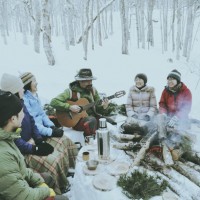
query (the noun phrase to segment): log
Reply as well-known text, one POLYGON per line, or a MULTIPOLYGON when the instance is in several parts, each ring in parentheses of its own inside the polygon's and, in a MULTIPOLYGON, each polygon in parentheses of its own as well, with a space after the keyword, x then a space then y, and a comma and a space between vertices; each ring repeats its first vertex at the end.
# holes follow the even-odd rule
POLYGON ((175 165, 172 167, 175 169, 180 173, 196 184, 196 185, 200 187, 200 173, 198 172, 194 169, 190 167, 179 161, 177 161, 175 165))
POLYGON ((183 163, 189 167, 194 169, 200 173, 200 166, 189 161, 187 161, 183 163))
POLYGON ((152 133, 154 134, 148 134, 140 141, 141 147, 141 148, 137 154, 132 165, 133 166, 139 166, 141 160, 144 159, 146 152, 149 148, 150 145, 155 138, 157 134, 157 132, 152 133))
POLYGON ((170 153, 169 149, 165 143, 166 142, 162 142, 163 157, 164 163, 167 165, 165 166, 170 166, 174 165, 174 162, 172 158, 171 151, 170 153))
MULTIPOLYGON (((157 170, 162 174, 167 177, 170 181, 171 182, 175 185, 173 186, 177 188, 171 188, 170 186, 170 189, 175 189, 176 193, 181 197, 181 196, 183 197, 179 199, 193 199, 198 200, 199 198, 200 192, 200 188, 194 182, 194 180, 191 180, 192 176, 189 178, 185 176, 181 173, 175 170, 171 167, 167 167, 164 162, 163 162, 159 159, 156 157, 152 155, 150 155, 147 161, 145 160, 147 162, 151 162, 147 165, 150 165, 153 169, 157 170), (195 188, 191 190, 190 189, 190 188, 195 188), (187 185, 185 184, 183 183, 187 183, 187 185), (179 188, 181 189, 179 192, 179 188), (184 189, 184 193, 183 195, 183 191, 184 189), (178 185, 179 187, 175 186, 178 185), (185 187, 186 186, 188 187, 185 187)), ((174 164, 173 168, 175 166, 174 164)), ((173 185, 173 184, 169 184, 172 185, 173 185)))

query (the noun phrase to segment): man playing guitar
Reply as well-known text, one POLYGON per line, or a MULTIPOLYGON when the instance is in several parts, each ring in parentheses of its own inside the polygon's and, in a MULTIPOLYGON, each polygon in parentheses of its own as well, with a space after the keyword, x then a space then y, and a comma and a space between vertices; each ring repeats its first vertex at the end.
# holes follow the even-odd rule
POLYGON ((92 86, 92 81, 96 79, 92 74, 91 69, 87 68, 82 68, 75 77, 75 81, 70 83, 68 89, 67 89, 56 97, 52 99, 50 105, 56 109, 57 117, 62 126, 73 127, 73 129, 80 131, 84 131, 84 136, 95 135, 97 127, 98 121, 98 116, 95 110, 102 105, 105 110, 109 104, 107 97, 100 101, 100 97, 97 90, 92 86), (85 111, 82 110, 87 110, 87 114, 85 111), (84 108, 84 106, 88 108, 84 108), (87 105, 85 104, 90 103, 87 105))

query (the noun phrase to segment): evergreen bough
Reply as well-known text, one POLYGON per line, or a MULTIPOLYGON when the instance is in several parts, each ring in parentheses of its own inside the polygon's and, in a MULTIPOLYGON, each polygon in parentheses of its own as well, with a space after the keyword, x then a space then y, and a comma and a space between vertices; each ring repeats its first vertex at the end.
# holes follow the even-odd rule
POLYGON ((123 190, 123 192, 128 198, 133 199, 140 199, 147 200, 154 196, 160 195, 160 194, 167 188, 168 184, 164 179, 163 181, 159 180, 159 184, 157 180, 161 178, 157 177, 159 176, 155 177, 149 175, 145 172, 142 173, 138 171, 134 171, 136 172, 131 173, 131 175, 121 175, 117 183, 123 190))

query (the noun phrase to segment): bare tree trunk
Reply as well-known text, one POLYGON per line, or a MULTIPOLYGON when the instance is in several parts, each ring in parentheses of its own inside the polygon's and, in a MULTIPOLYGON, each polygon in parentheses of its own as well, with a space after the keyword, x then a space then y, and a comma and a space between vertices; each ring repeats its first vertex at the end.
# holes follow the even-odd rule
MULTIPOLYGON (((83 41, 84 55, 85 53, 84 58, 86 61, 87 59, 88 45, 88 36, 89 32, 87 30, 87 33, 83 35, 83 41)), ((88 27, 89 23, 89 8, 90 0, 87 0, 85 7, 85 12, 84 12, 86 16, 86 27, 88 27)))
POLYGON ((164 51, 167 51, 168 47, 168 0, 163 0, 163 37, 164 47, 164 51))
POLYGON ((137 43, 138 49, 140 46, 140 33, 139 29, 140 25, 139 14, 139 5, 138 1, 140 0, 136 0, 135 10, 136 14, 136 25, 137 39, 137 43))
MULTIPOLYGON (((84 30, 82 34, 83 35, 87 33, 87 31, 89 31, 91 27, 92 23, 93 25, 95 21, 98 20, 98 18, 103 11, 112 4, 115 0, 112 0, 104 6, 97 14, 88 26, 89 27, 86 27, 85 31, 83 26, 83 30, 84 30)), ((78 39, 78 42, 76 43, 80 43, 82 40, 82 36, 78 39)), ((97 28, 99 26, 98 21, 97 22, 97 28)), ((82 22, 84 19, 84 17, 82 17, 82 22)), ((83 21, 82 24, 84 23, 83 21)), ((98 30, 97 31, 98 33, 98 30)))
MULTIPOLYGON (((94 50, 94 27, 92 22, 91 24, 91 40, 92 50, 94 50)), ((94 20, 93 19, 93 14, 94 4, 94 0, 91 0, 91 4, 90 17, 90 21, 94 20)))
POLYGON ((70 0, 66 0, 68 3, 67 10, 68 22, 69 38, 70 45, 74 46, 75 44, 74 28, 73 20, 74 10, 73 4, 72 4, 70 0))
POLYGON ((122 37, 122 54, 128 54, 128 21, 127 16, 128 18, 128 9, 126 5, 126 2, 124 0, 120 0, 120 9, 121 21, 122 37))
POLYGON ((51 29, 49 15, 49 1, 47 0, 42 0, 42 5, 43 21, 43 45, 45 53, 46 54, 49 65, 53 65, 55 64, 55 60, 52 52, 51 41, 51 29))
POLYGON ((35 23, 34 38, 34 46, 35 52, 40 53, 40 40, 41 24, 41 8, 39 0, 35 0, 34 2, 35 14, 36 12, 35 17, 35 23))
POLYGON ((179 0, 174 0, 173 2, 173 6, 172 21, 171 29, 172 31, 172 50, 174 53, 175 49, 175 38, 174 33, 175 29, 174 28, 175 19, 176 15, 175 17, 177 6, 177 1, 179 0))
POLYGON ((110 33, 112 36, 113 32, 113 8, 112 4, 108 7, 110 7, 110 33))
POLYGON ((26 21, 27 23, 27 18, 25 6, 25 2, 23 2, 25 1, 21 2, 20 9, 21 25, 21 29, 23 37, 23 42, 26 46, 28 43, 27 37, 27 33, 26 30, 27 32, 26 25, 27 27, 26 21))
POLYGON ((140 16, 141 20, 141 36, 142 48, 145 49, 145 34, 144 19, 144 2, 145 4, 144 0, 140 0, 140 4, 141 4, 140 8, 140 12, 141 18, 140 16))
POLYGON ((5 27, 5 17, 6 19, 5 12, 5 1, 1 0, 0 1, 0 26, 1 36, 2 36, 4 40, 4 44, 7 44, 6 34, 5 27))
POLYGON ((67 15, 66 11, 67 13, 66 7, 67 9, 67 4, 66 0, 64 3, 64 7, 62 4, 62 0, 61 1, 60 5, 61 7, 61 14, 62 30, 64 36, 65 44, 65 45, 66 50, 69 50, 69 45, 68 30, 67 32, 68 28, 66 20, 67 15))
POLYGON ((100 13, 99 0, 96 1, 97 7, 97 19, 98 33, 98 42, 101 47, 102 45, 102 37, 101 28, 100 13))
POLYGON ((182 3, 181 5, 181 0, 177 0, 177 28, 176 43, 176 58, 178 61, 180 57, 181 41, 181 7, 182 3))
POLYGON ((196 1, 190 2, 194 5, 190 5, 192 6, 191 21, 190 24, 190 31, 188 44, 187 57, 187 61, 189 60, 191 51, 192 41, 193 36, 194 22, 197 8, 196 1))
POLYGON ((148 11, 148 30, 147 37, 148 47, 149 49, 149 45, 154 46, 153 30, 153 26, 152 19, 153 12, 155 1, 156 0, 150 0, 148 1, 148 5, 147 9, 148 7, 147 13, 148 11))

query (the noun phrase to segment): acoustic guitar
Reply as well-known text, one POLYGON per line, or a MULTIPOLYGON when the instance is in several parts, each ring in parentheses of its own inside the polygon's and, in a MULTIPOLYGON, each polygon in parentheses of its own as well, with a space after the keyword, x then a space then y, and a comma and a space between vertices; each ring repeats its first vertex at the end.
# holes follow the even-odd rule
MULTIPOLYGON (((58 121, 62 126, 69 127, 73 127, 78 123, 80 119, 88 116, 87 112, 86 111, 90 108, 98 104, 101 104, 102 102, 102 100, 100 100, 96 102, 89 103, 89 101, 85 98, 81 98, 76 101, 71 101, 69 100, 65 101, 71 105, 78 105, 81 109, 79 113, 69 112, 64 111, 60 111, 56 110, 56 114, 58 121)), ((106 97, 105 98, 109 100, 114 98, 118 98, 123 96, 125 95, 125 91, 122 90, 117 92, 113 95, 106 97)))

